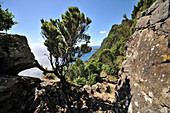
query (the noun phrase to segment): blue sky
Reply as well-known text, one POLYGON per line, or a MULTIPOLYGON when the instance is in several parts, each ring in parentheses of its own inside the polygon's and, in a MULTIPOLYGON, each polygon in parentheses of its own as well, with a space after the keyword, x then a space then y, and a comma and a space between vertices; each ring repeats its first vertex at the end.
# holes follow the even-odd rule
POLYGON ((13 26, 11 30, 8 33, 25 35, 27 37, 29 44, 32 48, 37 47, 41 47, 43 44, 43 40, 40 33, 41 33, 41 26, 40 19, 43 18, 48 21, 50 18, 55 19, 60 18, 63 13, 67 10, 69 6, 75 6, 79 7, 80 11, 85 13, 84 14, 87 16, 91 18, 92 22, 89 29, 87 33, 91 36, 91 45, 100 45, 102 41, 107 35, 113 24, 120 24, 124 14, 126 13, 128 18, 131 18, 131 13, 133 9, 134 5, 136 5, 138 0, 0 0, 1 1, 3 2, 2 7, 3 9, 8 8, 9 8, 10 13, 11 12, 15 15, 15 19, 13 19, 19 23, 19 24, 13 26))

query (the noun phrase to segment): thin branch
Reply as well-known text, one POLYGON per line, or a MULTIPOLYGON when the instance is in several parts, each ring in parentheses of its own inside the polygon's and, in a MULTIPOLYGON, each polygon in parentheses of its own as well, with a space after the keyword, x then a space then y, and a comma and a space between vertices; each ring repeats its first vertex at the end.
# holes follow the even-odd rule
POLYGON ((51 71, 53 70, 48 70, 44 68, 39 64, 37 60, 34 61, 36 62, 34 62, 36 67, 37 67, 41 70, 47 73, 54 73, 55 71, 56 70, 51 71))
POLYGON ((50 62, 51 65, 54 71, 55 68, 54 68, 52 55, 50 52, 50 60, 49 58, 50 62))

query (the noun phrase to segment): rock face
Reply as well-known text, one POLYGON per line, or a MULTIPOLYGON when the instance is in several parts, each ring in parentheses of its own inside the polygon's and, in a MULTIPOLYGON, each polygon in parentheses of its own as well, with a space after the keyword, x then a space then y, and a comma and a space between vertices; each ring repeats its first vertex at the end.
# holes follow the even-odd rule
POLYGON ((34 67, 34 65, 33 63, 35 59, 34 60, 34 56, 30 50, 29 46, 28 45, 27 40, 25 36, 15 35, 10 35, 2 34, 1 32, 0 37, 0 74, 3 74, 16 75, 21 71, 26 69, 34 67))
POLYGON ((169 14, 170 16, 170 0, 157 0, 150 8, 143 12, 138 15, 138 20, 136 26, 136 31, 131 37, 129 41, 126 45, 127 49, 126 54, 126 58, 122 65, 121 76, 120 84, 117 85, 117 104, 120 104, 121 108, 117 111, 124 110, 130 113, 170 113, 170 85, 169 81, 170 75, 170 21, 169 14), (122 101, 130 100, 128 107, 125 102, 123 103, 122 101), (120 89, 127 86, 128 90, 124 90, 120 91, 120 89), (131 95, 129 97, 129 90, 131 95))
POLYGON ((30 106, 33 105, 35 96, 35 89, 41 81, 40 79, 27 77, 14 76, 4 75, 0 74, 0 109, 1 107, 0 112, 3 113, 17 113, 26 112, 24 113, 30 112, 34 110, 36 106, 32 107, 30 106))

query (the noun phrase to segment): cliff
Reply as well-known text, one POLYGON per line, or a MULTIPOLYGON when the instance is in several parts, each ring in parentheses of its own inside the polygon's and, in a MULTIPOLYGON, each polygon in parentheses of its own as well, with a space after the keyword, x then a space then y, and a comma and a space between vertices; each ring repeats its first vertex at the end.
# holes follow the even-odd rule
POLYGON ((104 49, 111 49, 114 45, 120 38, 121 37, 119 33, 116 31, 120 28, 119 25, 116 25, 116 24, 112 26, 111 30, 110 30, 108 35, 103 41, 101 44, 100 48, 96 50, 96 52, 92 55, 90 59, 94 58, 95 60, 97 58, 104 49))
POLYGON ((2 34, 1 32, 0 37, 0 74, 3 74, 16 75, 23 70, 28 69, 36 66, 33 65, 35 59, 33 54, 30 49, 28 45, 27 40, 25 36, 17 35, 10 35, 2 34))
POLYGON ((169 19, 170 11, 170 0, 157 0, 152 6, 143 12, 139 14, 136 26, 136 30, 129 40, 126 44, 126 57, 122 65, 121 74, 121 78, 116 88, 116 111, 120 113, 124 112, 135 113, 170 113, 170 85, 169 81, 170 75, 170 35, 169 37, 170 29, 170 17, 169 19))

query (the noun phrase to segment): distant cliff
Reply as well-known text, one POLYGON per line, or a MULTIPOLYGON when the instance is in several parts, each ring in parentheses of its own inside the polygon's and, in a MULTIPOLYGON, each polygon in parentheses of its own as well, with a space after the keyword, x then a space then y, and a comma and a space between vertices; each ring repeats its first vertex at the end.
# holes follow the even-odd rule
POLYGON ((125 45, 127 41, 128 41, 130 37, 134 32, 136 28, 135 28, 137 21, 137 15, 144 10, 152 5, 155 1, 156 0, 139 0, 136 7, 135 5, 134 8, 131 15, 132 15, 132 19, 128 19, 125 13, 123 16, 123 19, 121 23, 122 24, 116 25, 118 24, 113 25, 108 35, 103 41, 100 48, 94 53, 90 59, 90 60, 94 59, 95 61, 96 62, 100 64, 100 63, 104 64, 100 67, 102 67, 102 71, 103 70, 109 75, 119 76, 118 75, 118 71, 121 69, 122 63, 126 55, 125 51, 126 47, 125 45))

